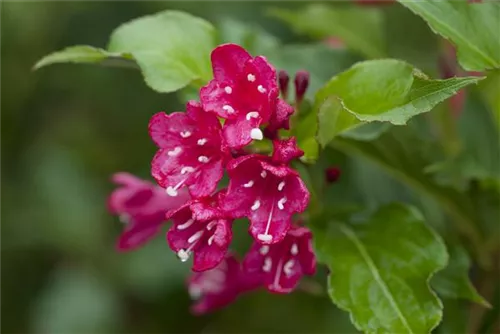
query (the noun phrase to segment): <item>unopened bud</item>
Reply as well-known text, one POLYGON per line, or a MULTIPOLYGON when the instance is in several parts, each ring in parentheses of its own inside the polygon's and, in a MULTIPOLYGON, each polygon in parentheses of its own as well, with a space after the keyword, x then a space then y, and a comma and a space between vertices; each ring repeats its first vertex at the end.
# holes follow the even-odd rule
POLYGON ((283 70, 280 70, 278 74, 278 78, 280 90, 282 97, 285 101, 287 98, 288 94, 289 76, 287 72, 283 70))
POLYGON ((327 182, 330 183, 335 183, 339 178, 341 174, 341 172, 340 168, 336 167, 330 167, 325 170, 325 177, 327 182))
POLYGON ((295 88, 296 104, 300 104, 308 87, 309 83, 309 72, 303 70, 296 72, 295 81, 294 79, 295 88))

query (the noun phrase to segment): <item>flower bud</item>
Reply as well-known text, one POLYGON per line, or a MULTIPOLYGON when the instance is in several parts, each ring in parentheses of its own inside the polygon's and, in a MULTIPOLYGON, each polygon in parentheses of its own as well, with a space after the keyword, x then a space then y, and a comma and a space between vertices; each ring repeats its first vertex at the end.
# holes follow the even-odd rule
POLYGON ((280 70, 278 74, 278 78, 281 95, 282 95, 283 99, 287 100, 288 90, 289 80, 289 76, 287 72, 283 70, 280 70))
POLYGON ((341 172, 340 168, 336 167, 330 167, 325 170, 325 178, 328 184, 329 183, 333 183, 337 182, 341 174, 341 172))
POLYGON ((309 72, 302 70, 296 73, 295 79, 294 82, 295 86, 296 104, 300 104, 308 87, 309 83, 309 72))

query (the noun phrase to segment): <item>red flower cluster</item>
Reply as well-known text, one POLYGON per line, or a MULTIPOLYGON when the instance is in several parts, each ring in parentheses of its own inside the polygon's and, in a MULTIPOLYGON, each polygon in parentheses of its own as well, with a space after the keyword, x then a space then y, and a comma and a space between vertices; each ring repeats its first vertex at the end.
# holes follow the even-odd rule
MULTIPOLYGON (((185 112, 159 113, 153 116, 149 125, 150 137, 159 148, 152 162, 152 174, 160 187, 135 179, 131 182, 116 181, 125 184, 124 188, 116 190, 111 196, 110 205, 113 212, 128 217, 130 222, 120 240, 119 249, 125 250, 137 246, 158 232, 162 222, 169 219, 173 222, 167 234, 168 244, 182 261, 187 261, 192 254, 194 276, 188 281, 190 294, 200 299, 193 309, 195 313, 203 313, 231 302, 241 293, 263 285, 271 292, 286 293, 292 291, 303 274, 312 275, 315 270, 315 258, 311 244, 311 232, 304 227, 292 226, 292 215, 305 211, 309 201, 309 192, 297 172, 289 166, 291 161, 303 155, 294 138, 279 140, 277 134, 279 129, 289 129, 289 116, 295 110, 279 97, 278 81, 275 69, 261 56, 253 58, 245 49, 233 44, 225 44, 216 48, 211 55, 214 79, 199 91, 201 103, 189 101, 185 112), (254 239, 254 244, 241 264, 228 251, 232 238, 233 219, 247 217, 250 221, 250 233, 254 239), (245 153, 243 148, 254 140, 263 140, 263 126, 274 135, 272 156, 245 153), (217 186, 226 170, 229 176, 229 186, 217 192, 217 186)), ((301 87, 300 97, 304 94, 308 80, 306 72, 301 87)))

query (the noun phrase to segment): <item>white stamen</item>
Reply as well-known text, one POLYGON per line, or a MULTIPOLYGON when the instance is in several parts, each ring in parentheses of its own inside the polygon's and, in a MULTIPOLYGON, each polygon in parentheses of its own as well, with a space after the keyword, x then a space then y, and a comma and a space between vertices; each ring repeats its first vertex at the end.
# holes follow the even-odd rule
POLYGON ((258 86, 257 88, 260 93, 265 93, 266 91, 266 90, 262 85, 258 85, 258 86))
POLYGON ((294 255, 294 256, 298 254, 299 251, 298 248, 297 244, 294 243, 291 248, 291 250, 290 250, 292 255, 294 255))
POLYGON ((285 209, 284 208, 284 204, 285 204, 287 200, 286 197, 281 198, 278 202, 278 208, 281 210, 285 209))
POLYGON ((255 211, 256 210, 260 207, 260 201, 258 200, 256 200, 253 205, 252 204, 251 210, 255 211))
POLYGON ((292 269, 294 265, 294 261, 295 260, 291 259, 287 261, 283 267, 283 270, 287 277, 293 274, 293 270, 292 269))
POLYGON ((199 286, 195 285, 191 285, 188 289, 188 292, 190 296, 193 300, 197 300, 201 298, 203 296, 203 292, 201 288, 199 286))
POLYGON ((208 244, 209 246, 212 245, 215 235, 212 235, 208 240, 208 244))
POLYGON ((190 137, 191 136, 191 132, 189 131, 185 131, 180 133, 181 137, 186 138, 190 137))
POLYGON ((203 139, 199 139, 197 142, 197 143, 199 146, 203 146, 207 141, 207 139, 205 138, 201 138, 203 139))
POLYGON ((252 118, 257 118, 259 117, 259 113, 255 111, 253 111, 248 113, 247 112, 246 119, 247 120, 249 121, 252 118))
POLYGON ((195 170, 194 168, 189 166, 186 166, 181 169, 181 174, 184 175, 184 174, 193 172, 195 170))
POLYGON ((191 226, 194 222, 196 220, 192 219, 190 219, 183 224, 177 226, 178 231, 179 230, 183 230, 186 229, 191 226))
POLYGON ((234 113, 234 109, 229 105, 224 105, 222 108, 222 109, 227 111, 230 114, 234 113))
POLYGON ((189 259, 190 255, 191 254, 187 251, 183 249, 180 249, 177 253, 178 258, 182 261, 180 262, 185 262, 189 259))
POLYGON ((278 188, 279 191, 282 191, 285 185, 285 182, 283 181, 279 183, 278 188))
POLYGON ((262 178, 266 178, 267 174, 268 173, 264 170, 263 170, 260 175, 261 175, 262 178))
POLYGON ((174 150, 170 151, 167 152, 168 156, 176 156, 180 153, 182 152, 182 148, 180 147, 175 147, 174 150))
POLYGON ((248 74, 247 76, 247 80, 251 82, 254 82, 256 78, 255 75, 251 74, 248 74))
POLYGON ((250 133, 250 137, 255 140, 261 140, 263 139, 263 135, 262 131, 258 128, 253 128, 250 133))
POLYGON ((123 214, 119 215, 119 218, 120 222, 124 224, 125 225, 129 224, 131 220, 131 217, 127 214, 123 214))
POLYGON ((173 187, 170 186, 166 188, 166 192, 169 196, 174 197, 176 197, 178 194, 177 190, 173 187))
POLYGON ((268 245, 264 245, 259 249, 259 253, 262 255, 266 255, 269 251, 270 247, 268 245))
POLYGON ((226 86, 224 89, 227 94, 231 94, 232 92, 232 88, 230 86, 226 86))
POLYGON ((254 181, 252 180, 248 181, 250 182, 244 184, 243 187, 248 188, 252 187, 254 185, 254 181))
POLYGON ((188 239, 188 243, 192 243, 198 240, 199 239, 200 239, 204 232, 205 231, 201 230, 199 231, 194 234, 188 239))
POLYGON ((204 156, 199 156, 198 159, 199 162, 206 163, 209 161, 208 157, 204 156))
POLYGON ((206 229, 210 231, 217 223, 214 219, 213 221, 212 221, 207 225, 206 229))
POLYGON ((258 234, 257 238, 262 241, 266 242, 270 242, 272 240, 272 236, 268 234, 258 234))
POLYGON ((266 257, 264 260, 264 264, 262 268, 263 271, 266 272, 270 272, 272 268, 272 259, 270 257, 266 257))

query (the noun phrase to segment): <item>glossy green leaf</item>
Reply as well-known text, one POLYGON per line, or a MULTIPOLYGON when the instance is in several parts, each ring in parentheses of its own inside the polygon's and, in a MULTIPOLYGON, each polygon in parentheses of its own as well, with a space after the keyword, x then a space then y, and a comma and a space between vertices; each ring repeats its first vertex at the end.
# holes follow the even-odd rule
POLYGON ((470 267, 470 260, 466 251, 460 246, 454 245, 448 248, 450 257, 449 262, 446 268, 435 275, 431 281, 432 287, 437 291, 439 295, 446 298, 465 299, 481 304, 485 306, 489 306, 488 302, 478 293, 470 281, 468 274, 470 267))
POLYGON ((376 9, 351 7, 337 8, 322 4, 313 4, 296 11, 281 8, 277 8, 270 10, 270 15, 282 20, 292 26, 295 31, 299 33, 308 35, 314 38, 321 39, 334 36, 339 38, 345 43, 347 47, 369 58, 380 58, 386 56, 385 47, 385 43, 383 37, 383 20, 382 13, 376 9))
POLYGON ((322 88, 316 93, 315 106, 319 116, 318 140, 324 147, 336 136, 366 122, 387 122, 397 125, 403 125, 411 118, 419 114, 427 112, 440 102, 454 95, 459 89, 478 81, 482 78, 473 77, 453 78, 443 80, 431 80, 418 70, 403 61, 387 59, 362 62, 355 65, 346 71, 334 77, 322 88))
POLYGON ((382 207, 364 222, 331 222, 325 230, 315 230, 315 244, 318 260, 330 267, 329 286, 329 293, 334 303, 351 314, 351 319, 355 326, 366 333, 428 333, 439 324, 442 316, 442 306, 440 301, 427 284, 432 275, 446 265, 448 258, 445 246, 440 237, 426 226, 420 213, 414 209, 400 204, 392 204, 382 207))
POLYGON ((482 71, 488 69, 500 68, 500 3, 495 1, 487 1, 471 4, 466 1, 454 1, 450 0, 432 1, 410 1, 398 0, 401 4, 425 19, 433 31, 451 41, 457 48, 457 54, 459 62, 464 69, 472 71, 482 71))

